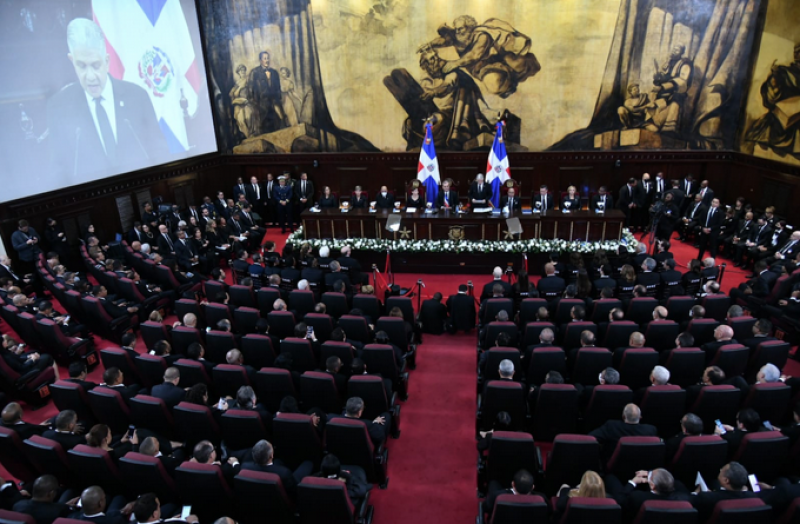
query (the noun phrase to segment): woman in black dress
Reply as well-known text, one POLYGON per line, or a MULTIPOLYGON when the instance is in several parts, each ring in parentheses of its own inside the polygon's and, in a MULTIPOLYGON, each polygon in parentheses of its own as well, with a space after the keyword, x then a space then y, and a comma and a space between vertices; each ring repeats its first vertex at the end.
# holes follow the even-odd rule
POLYGON ((325 186, 321 197, 319 201, 319 207, 323 209, 326 208, 338 208, 338 199, 332 193, 329 186, 325 186))
POLYGON ((581 203, 580 196, 577 192, 576 187, 572 185, 568 187, 567 193, 564 197, 561 203, 561 211, 577 211, 581 209, 581 203))
POLYGON ((411 192, 406 201, 406 207, 415 208, 425 208, 425 202, 421 199, 418 188, 413 188, 411 192))

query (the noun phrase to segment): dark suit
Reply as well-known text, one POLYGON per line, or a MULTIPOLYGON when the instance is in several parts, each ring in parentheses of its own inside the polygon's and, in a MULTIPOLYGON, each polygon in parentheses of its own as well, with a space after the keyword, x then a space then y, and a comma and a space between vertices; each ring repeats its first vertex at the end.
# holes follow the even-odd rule
POLYGON ((445 195, 447 198, 447 202, 450 208, 456 208, 459 204, 459 200, 457 191, 451 189, 451 190, 446 192, 442 191, 438 193, 436 207, 445 207, 445 195))
POLYGON ((377 194, 375 198, 376 206, 377 209, 389 209, 393 208, 395 200, 395 196, 391 193, 387 192, 385 197, 380 193, 377 194))
POLYGON ((468 193, 468 197, 470 204, 476 205, 479 207, 483 207, 488 206, 492 198, 492 189, 490 185, 484 182, 480 190, 477 182, 473 182, 470 187, 468 193), (473 200, 483 201, 476 204, 473 200))
POLYGON ((171 409, 184 400, 186 393, 184 389, 169 382, 166 382, 152 387, 150 394, 150 396, 162 399, 165 403, 167 407, 171 409))
POLYGON ((699 223, 700 228, 699 235, 699 252, 697 258, 702 259, 706 249, 709 249, 712 257, 716 257, 718 249, 718 239, 721 225, 724 219, 724 211, 718 208, 710 207, 707 212, 706 216, 699 223), (708 234, 704 232, 706 228, 710 230, 708 234))
POLYGON ((706 365, 708 365, 716 356, 720 348, 726 345, 737 344, 739 343, 734 339, 732 337, 730 340, 722 341, 713 341, 705 344, 700 348, 705 352, 706 358, 706 365))
POLYGON ((347 418, 350 420, 359 420, 365 426, 372 441, 375 446, 379 446, 386 440, 391 424, 391 415, 387 413, 380 414, 385 418, 385 424, 380 424, 376 423, 371 420, 359 419, 345 417, 342 415, 328 415, 328 420, 330 421, 339 418, 347 418))
POLYGON ((350 200, 350 207, 354 208, 367 208, 368 204, 367 200, 363 193, 362 193, 360 198, 356 198, 354 194, 350 200))
POLYGON ((192 258, 198 258, 198 265, 199 263, 199 256, 193 243, 189 240, 184 241, 178 240, 174 242, 175 252, 179 266, 186 271, 192 271, 194 266, 193 265, 192 258))
MULTIPOLYGON (((598 204, 603 201, 603 196, 597 194, 592 197, 589 210, 594 211, 598 210, 598 204)), ((614 207, 614 202, 613 197, 610 193, 606 193, 605 198, 605 205, 603 211, 615 208, 614 207)))
POLYGON ((629 207, 630 204, 635 204, 639 207, 641 207, 642 203, 638 189, 638 186, 631 186, 627 184, 620 188, 617 204, 618 208, 624 212, 626 216, 626 225, 630 226, 632 218, 636 213, 635 209, 629 207))
POLYGON ((602 447, 604 456, 608 458, 612 455, 620 438, 627 436, 657 436, 657 431, 656 427, 648 424, 630 424, 626 423, 621 420, 608 420, 603 425, 589 433, 589 435, 595 437, 602 447))
POLYGON ((249 183, 244 185, 244 188, 247 201, 258 208, 260 207, 261 203, 265 198, 265 193, 260 183, 253 184, 249 183))
POLYGON ((108 116, 109 124, 116 127, 116 145, 104 149, 83 88, 76 82, 65 86, 47 102, 47 122, 50 134, 51 174, 68 186, 89 180, 92 174, 116 174, 162 163, 169 158, 167 143, 159 126, 153 106, 146 91, 135 84, 115 79, 108 76, 113 91, 114 121, 108 116))
POLYGON ((248 84, 251 88, 253 105, 257 108, 257 114, 259 118, 260 128, 260 134, 268 133, 275 131, 281 128, 283 123, 279 114, 276 110, 276 106, 280 107, 281 101, 281 97, 280 80, 278 72, 272 68, 259 65, 250 71, 248 84))
POLYGON ((70 512, 70 508, 66 504, 58 502, 48 502, 36 501, 29 499, 18 501, 13 507, 13 511, 30 515, 36 522, 36 524, 51 524, 55 519, 68 516, 70 512))
POLYGON ((475 326, 476 310, 475 299, 471 296, 459 293, 449 296, 446 303, 449 315, 448 326, 450 331, 454 333, 459 330, 468 331, 472 330, 475 326))
POLYGON ((679 231, 682 239, 684 239, 692 232, 703 223, 708 211, 708 209, 702 202, 690 204, 687 209, 682 218, 689 219, 688 224, 681 221, 681 225, 679 227, 679 231))
POLYGON ((706 207, 710 207, 713 199, 714 199, 714 191, 708 187, 704 189, 699 189, 698 194, 702 194, 702 202, 706 207))
POLYGON ((78 435, 73 433, 59 432, 55 430, 47 430, 42 433, 43 437, 60 443, 65 452, 80 444, 86 444, 86 439, 84 435, 78 435))
MULTIPOLYGON (((241 469, 244 470, 257 471, 275 474, 280 478, 284 489, 289 497, 295 499, 297 492, 297 481, 291 469, 280 464, 273 463, 268 465, 263 465, 250 461, 242 463, 241 469)), ((309 474, 311 473, 310 469, 314 469, 309 467, 309 474)))
POLYGON ((426 299, 421 306, 419 316, 419 320, 422 325, 422 332, 439 335, 444 332, 445 323, 447 319, 447 307, 438 300, 432 299, 426 299))
POLYGON ((563 292, 566 286, 564 279, 558 276, 553 275, 542 278, 537 285, 537 289, 541 295, 554 292, 559 293, 563 292))
POLYGON ((168 232, 169 242, 164 235, 159 233, 157 237, 157 243, 158 253, 164 258, 176 258, 175 248, 175 244, 176 240, 168 232))
POLYGON ((536 210, 536 203, 540 202, 542 207, 538 208, 542 211, 549 211, 554 209, 554 200, 552 194, 547 193, 543 201, 541 193, 534 193, 531 198, 531 203, 532 209, 536 210))
POLYGON ((313 205, 315 197, 315 190, 313 182, 309 180, 305 180, 305 191, 303 191, 303 180, 297 180, 294 186, 294 192, 298 202, 299 214, 313 205), (307 200, 304 204, 300 199, 305 199, 307 200))
POLYGON ((481 296, 482 301, 493 296, 493 287, 498 284, 502 286, 503 290, 503 297, 511 297, 511 293, 512 289, 511 285, 507 282, 501 279, 497 279, 490 282, 484 285, 481 296))
POLYGON ((680 211, 684 211, 688 205, 690 199, 682 189, 678 188, 672 188, 666 192, 673 195, 673 201, 680 211))
POLYGON ((13 431, 17 433, 21 440, 25 440, 34 435, 41 435, 49 428, 46 426, 33 424, 22 421, 16 424, 8 424, 0 423, 0 427, 2 427, 13 431))
POLYGON ((514 196, 512 205, 509 205, 509 197, 505 194, 500 200, 500 209, 504 209, 508 206, 510 211, 521 211, 521 202, 519 198, 514 196))

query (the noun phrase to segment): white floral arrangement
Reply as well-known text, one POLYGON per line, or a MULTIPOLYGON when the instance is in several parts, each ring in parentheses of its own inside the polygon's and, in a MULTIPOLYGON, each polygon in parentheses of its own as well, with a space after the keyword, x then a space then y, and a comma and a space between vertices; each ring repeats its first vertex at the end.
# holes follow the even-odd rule
POLYGON ((338 239, 305 239, 302 226, 288 236, 287 241, 297 245, 306 243, 316 250, 324 246, 333 249, 339 249, 345 246, 350 246, 357 251, 391 251, 413 253, 570 253, 574 252, 592 254, 601 248, 609 252, 616 252, 620 244, 625 245, 632 252, 638 243, 635 237, 627 228, 623 230, 622 240, 612 240, 588 242, 577 240, 549 239, 512 240, 506 241, 437 240, 379 239, 358 238, 338 239))

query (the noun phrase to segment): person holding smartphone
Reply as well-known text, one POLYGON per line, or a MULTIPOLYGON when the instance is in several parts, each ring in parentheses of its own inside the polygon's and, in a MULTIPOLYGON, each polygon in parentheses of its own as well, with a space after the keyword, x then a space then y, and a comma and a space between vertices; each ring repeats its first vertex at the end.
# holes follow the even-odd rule
POLYGON ((724 424, 715 426, 714 433, 728 442, 728 453, 729 457, 733 457, 736 453, 743 439, 748 432, 755 432, 762 431, 763 426, 758 413, 754 410, 750 408, 746 408, 739 411, 737 415, 736 427, 724 424))
POLYGON ((637 471, 634 477, 623 485, 615 475, 606 475, 605 480, 606 490, 618 503, 631 520, 636 516, 644 502, 651 500, 689 501, 690 497, 688 493, 676 490, 675 480, 672 474, 665 469, 660 468, 650 471, 637 471), (647 485, 648 490, 636 489, 641 485, 647 485))
POLYGON ((715 489, 710 486, 711 490, 703 492, 698 485, 689 500, 698 512, 698 522, 705 522, 710 518, 717 503, 726 500, 737 500, 751 498, 758 498, 757 494, 749 490, 748 483, 748 472, 739 462, 730 462, 721 468, 717 478, 719 488, 715 489))

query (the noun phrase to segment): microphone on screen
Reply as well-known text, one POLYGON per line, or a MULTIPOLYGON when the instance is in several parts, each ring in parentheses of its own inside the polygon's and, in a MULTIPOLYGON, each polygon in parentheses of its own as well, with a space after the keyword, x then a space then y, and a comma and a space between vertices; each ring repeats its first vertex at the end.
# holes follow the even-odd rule
POLYGON ((149 160, 149 156, 133 127, 129 120, 127 117, 124 121, 134 136, 146 160, 149 160))
POLYGON ((79 145, 81 133, 81 129, 78 125, 75 130, 75 137, 76 135, 75 142, 74 161, 73 174, 73 178, 77 178, 78 166, 78 158, 79 145))

